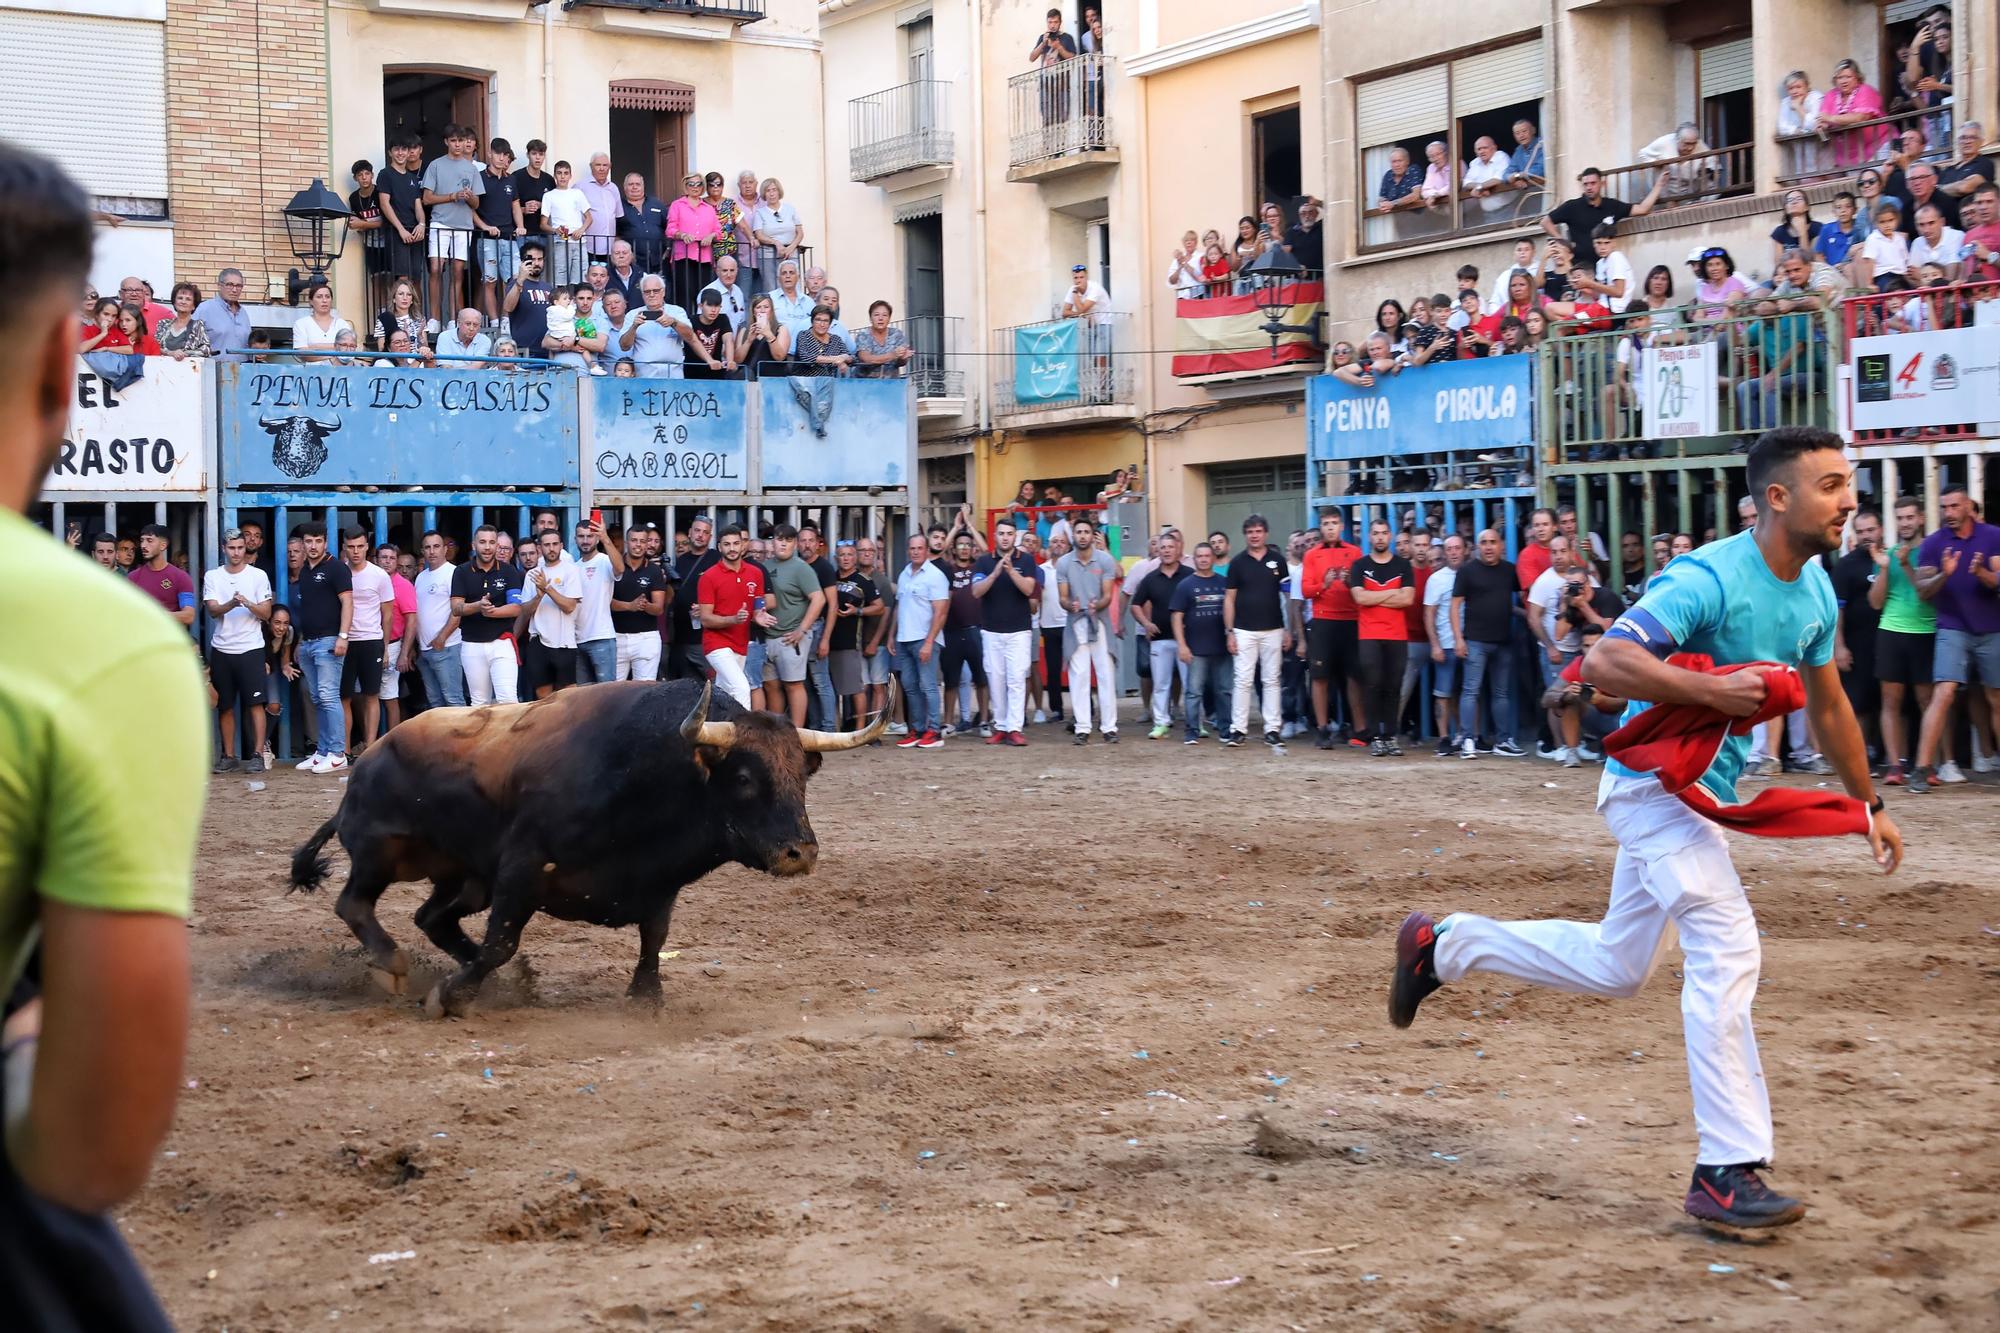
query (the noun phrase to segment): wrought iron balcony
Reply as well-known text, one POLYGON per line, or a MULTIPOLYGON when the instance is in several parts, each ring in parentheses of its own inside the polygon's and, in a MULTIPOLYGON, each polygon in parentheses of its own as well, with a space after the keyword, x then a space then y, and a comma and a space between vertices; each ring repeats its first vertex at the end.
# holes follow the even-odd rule
POLYGON ((850 178, 857 182, 871 182, 917 168, 950 166, 954 158, 954 144, 948 121, 950 86, 948 81, 917 80, 849 101, 850 178))
POLYGON ((1118 161, 1106 97, 1113 66, 1103 54, 1085 54, 1012 77, 1009 81, 1009 179, 1031 179, 1073 167, 1099 165, 1118 161))

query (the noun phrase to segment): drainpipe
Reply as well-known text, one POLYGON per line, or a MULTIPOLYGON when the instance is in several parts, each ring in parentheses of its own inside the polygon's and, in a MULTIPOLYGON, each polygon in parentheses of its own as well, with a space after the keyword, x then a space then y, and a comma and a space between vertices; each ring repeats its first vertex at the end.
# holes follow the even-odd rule
POLYGON ((554 137, 553 114, 553 83, 554 71, 553 48, 553 28, 555 0, 542 0, 543 15, 542 32, 543 60, 541 137, 554 137))
MULTIPOLYGON (((976 4, 967 6, 971 26, 971 76, 967 82, 971 94, 972 142, 971 176, 974 195, 973 227, 975 339, 975 359, 982 377, 986 376, 988 341, 990 334, 988 311, 988 284, 986 228, 987 216, 987 181, 984 103, 983 30, 976 4)), ((990 435, 992 428, 991 385, 984 377, 979 384, 981 435, 990 435)))

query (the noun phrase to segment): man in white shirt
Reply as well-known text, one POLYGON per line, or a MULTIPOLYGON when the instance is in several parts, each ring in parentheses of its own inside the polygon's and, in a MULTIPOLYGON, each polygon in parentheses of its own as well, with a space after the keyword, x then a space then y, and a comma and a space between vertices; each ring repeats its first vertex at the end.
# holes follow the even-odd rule
POLYGON ((341 686, 343 739, 352 734, 355 715, 359 714, 361 740, 356 755, 372 743, 377 735, 384 660, 386 619, 393 609, 394 587, 388 575, 370 559, 370 540, 358 530, 348 529, 343 535, 343 556, 350 576, 352 613, 347 650, 343 660, 341 686))
POLYGON ((1916 210, 1917 237, 1910 244, 1909 265, 1912 272, 1926 265, 1936 265, 1942 270, 1946 282, 1955 282, 1958 277, 1964 250, 1965 236, 1961 230, 1948 226, 1941 210, 1933 204, 1924 204, 1916 210))
POLYGON ((1200 269, 1202 260, 1198 234, 1192 229, 1184 234, 1180 246, 1174 251, 1165 282, 1181 299, 1199 299, 1207 294, 1207 285, 1201 277, 1200 269))
POLYGON ((552 285, 574 285, 585 280, 589 262, 584 236, 595 220, 589 198, 572 184, 573 169, 568 161, 558 161, 553 168, 554 187, 541 197, 541 229, 551 237, 552 256, 550 278, 552 285))
POLYGON ((435 353, 439 360, 452 363, 446 368, 461 369, 482 369, 475 359, 491 353, 491 340, 481 330, 484 321, 481 312, 474 308, 468 307, 459 311, 452 325, 438 335, 435 353))
POLYGON ((1481 136, 1476 140, 1474 158, 1467 162, 1462 181, 1462 192, 1467 198, 1478 199, 1481 213, 1493 213, 1509 205, 1510 190, 1506 183, 1508 159, 1497 152, 1497 146, 1491 136, 1481 136))
POLYGON ((613 627, 610 606, 615 581, 622 571, 612 557, 602 529, 586 518, 578 522, 575 533, 578 555, 575 565, 582 582, 574 622, 577 645, 577 684, 608 682, 617 679, 618 646, 613 627))
POLYGON ((1714 151, 1702 141, 1699 127, 1692 122, 1682 122, 1672 134, 1661 136, 1639 150, 1635 160, 1640 163, 1666 162, 1670 164, 1662 172, 1657 183, 1659 199, 1670 201, 1697 198, 1714 192, 1719 182, 1718 164, 1710 154, 1714 151))
POLYGON ((527 576, 527 583, 534 591, 523 605, 539 647, 523 664, 522 682, 537 700, 577 682, 577 612, 585 586, 578 563, 566 555, 558 530, 544 530, 537 539, 541 561, 527 576))
POLYGON ((432 706, 465 706, 466 700, 460 657, 462 641, 457 618, 452 609, 452 582, 457 568, 445 559, 446 547, 441 533, 428 530, 420 541, 424 566, 413 581, 416 596, 417 614, 408 618, 398 668, 406 673, 414 664, 423 679, 426 701, 432 706))
POLYGON ((1423 596, 1424 621, 1433 671, 1433 695, 1440 738, 1436 753, 1442 759, 1456 753, 1455 736, 1456 703, 1461 663, 1455 653, 1456 639, 1452 629, 1451 605, 1457 572, 1464 562, 1466 551, 1465 539, 1454 532, 1443 540, 1444 565, 1435 569, 1425 585, 1423 596))
POLYGON ((722 366, 694 336, 683 308, 665 303, 665 281, 660 275, 648 274, 641 281, 643 304, 628 313, 613 346, 633 360, 638 377, 681 378, 683 362, 690 348, 706 362, 711 370, 720 372, 722 366))
POLYGON ((1088 267, 1080 263, 1073 266, 1071 286, 1060 295, 1062 318, 1089 318, 1093 324, 1109 325, 1112 315, 1108 294, 1104 288, 1090 277, 1088 267))
POLYGON ((733 256, 725 255, 717 258, 714 263, 716 279, 703 288, 696 299, 710 290, 720 293, 722 314, 729 320, 732 332, 739 330, 748 313, 748 303, 737 281, 739 269, 738 262, 733 256))
POLYGON ((213 772, 262 771, 266 699, 263 625, 272 612, 272 590, 268 577, 249 561, 242 531, 233 528, 222 534, 226 564, 204 574, 202 596, 214 624, 207 661, 220 726, 222 753, 214 765, 213 772), (235 711, 240 706, 248 723, 249 743, 241 762, 236 756, 237 731, 235 711))

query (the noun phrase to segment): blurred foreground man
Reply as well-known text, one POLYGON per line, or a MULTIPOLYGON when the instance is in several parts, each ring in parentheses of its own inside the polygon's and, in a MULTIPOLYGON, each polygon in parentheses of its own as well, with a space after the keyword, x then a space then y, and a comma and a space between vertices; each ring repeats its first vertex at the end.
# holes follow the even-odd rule
POLYGON ((79 560, 20 515, 38 492, 66 427, 75 375, 75 304, 91 259, 90 201, 51 162, 0 141, 0 340, 10 351, 0 362, 0 561, 13 573, 0 591, 0 615, 20 631, 0 637, 0 897, 0 961, 8 994, 4 1027, 4 1157, 0 1157, 0 1304, 7 1327, 42 1330, 165 1329, 169 1326, 105 1212, 139 1190, 170 1124, 184 1049, 189 986, 185 917, 208 758, 205 690, 184 629, 131 585, 79 560), (131 777, 147 774, 146 797, 132 800, 131 777))

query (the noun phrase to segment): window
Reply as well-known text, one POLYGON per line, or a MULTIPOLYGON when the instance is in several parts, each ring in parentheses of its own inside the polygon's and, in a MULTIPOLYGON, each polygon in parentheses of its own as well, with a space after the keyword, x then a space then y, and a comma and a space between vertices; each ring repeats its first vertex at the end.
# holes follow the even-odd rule
POLYGON ((1287 225, 1296 220, 1297 206, 1302 193, 1302 175, 1299 108, 1295 105, 1253 116, 1253 203, 1259 210, 1264 202, 1277 202, 1284 209, 1287 225))
POLYGON ((1754 78, 1751 37, 1747 35, 1696 49, 1698 120, 1705 142, 1717 149, 1753 142, 1753 122, 1754 78))
POLYGON ((1541 38, 1534 38, 1359 83, 1355 91, 1355 132, 1360 151, 1363 248, 1379 248, 1490 228, 1513 226, 1546 210, 1545 190, 1519 184, 1521 174, 1546 177, 1545 149, 1541 149, 1541 98, 1546 82, 1541 38), (1530 168, 1509 181, 1508 159, 1518 151, 1517 166, 1530 168))

